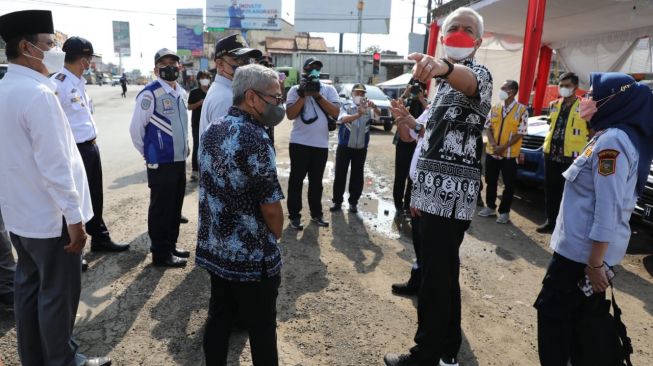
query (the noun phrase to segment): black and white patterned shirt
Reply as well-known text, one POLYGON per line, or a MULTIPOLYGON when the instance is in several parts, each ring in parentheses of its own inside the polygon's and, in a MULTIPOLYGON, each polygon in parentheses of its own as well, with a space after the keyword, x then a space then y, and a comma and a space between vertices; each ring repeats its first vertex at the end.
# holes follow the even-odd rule
POLYGON ((445 80, 439 85, 435 99, 430 108, 428 120, 416 170, 417 178, 413 185, 411 205, 422 211, 443 217, 469 221, 473 217, 480 185, 481 171, 481 158, 483 150, 482 133, 487 116, 491 108, 492 84, 492 76, 485 66, 477 64, 472 59, 461 61, 461 64, 470 68, 475 75, 478 83, 478 97, 467 97, 461 92, 452 88, 450 84, 445 80))

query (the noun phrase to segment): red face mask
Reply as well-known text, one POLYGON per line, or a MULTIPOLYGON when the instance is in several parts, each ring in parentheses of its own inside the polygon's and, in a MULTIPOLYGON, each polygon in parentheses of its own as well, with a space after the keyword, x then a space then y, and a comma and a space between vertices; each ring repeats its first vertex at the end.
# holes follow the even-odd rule
POLYGON ((443 42, 445 53, 449 58, 453 60, 458 61, 462 60, 468 57, 474 52, 475 48, 475 42, 474 38, 467 33, 463 31, 459 31, 452 33, 443 38, 443 42))

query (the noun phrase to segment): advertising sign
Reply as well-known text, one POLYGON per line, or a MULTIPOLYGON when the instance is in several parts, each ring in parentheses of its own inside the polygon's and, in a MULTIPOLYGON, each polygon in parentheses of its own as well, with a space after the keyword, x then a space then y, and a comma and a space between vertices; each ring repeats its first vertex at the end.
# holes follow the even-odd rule
MULTIPOLYGON (((295 31, 304 32, 357 33, 359 20, 357 7, 359 0, 345 0, 335 1, 313 0, 297 0, 295 3, 295 31)), ((362 33, 375 34, 388 34, 389 30, 391 7, 391 0, 366 0, 364 4, 362 15, 362 33)))
POLYGON ((117 21, 113 21, 113 33, 114 51, 115 55, 130 56, 130 41, 129 22, 117 21))
POLYGON ((199 8, 193 9, 177 9, 177 51, 180 56, 203 56, 203 9, 199 8))
POLYGON ((206 4, 207 14, 207 28, 238 29, 254 29, 277 30, 281 30, 281 0, 207 0, 206 4))

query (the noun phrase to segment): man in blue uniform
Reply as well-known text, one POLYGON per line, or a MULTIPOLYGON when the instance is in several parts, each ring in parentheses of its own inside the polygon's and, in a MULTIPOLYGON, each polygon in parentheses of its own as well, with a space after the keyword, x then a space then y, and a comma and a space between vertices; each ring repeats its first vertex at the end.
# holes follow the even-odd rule
POLYGON ((188 131, 188 121, 186 101, 186 93, 176 81, 179 76, 180 66, 180 58, 170 49, 160 49, 155 56, 155 73, 159 79, 148 84, 138 96, 130 127, 133 144, 146 161, 147 167, 148 184, 151 190, 148 217, 148 231, 151 241, 151 249, 154 265, 166 267, 184 267, 190 252, 176 248, 186 183, 185 161, 189 154, 188 131))

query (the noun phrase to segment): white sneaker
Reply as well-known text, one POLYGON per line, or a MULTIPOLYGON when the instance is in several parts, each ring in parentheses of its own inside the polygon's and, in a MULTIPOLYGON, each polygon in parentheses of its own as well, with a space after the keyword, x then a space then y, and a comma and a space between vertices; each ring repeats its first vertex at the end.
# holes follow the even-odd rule
POLYGON ((496 210, 488 207, 483 207, 478 214, 478 216, 483 217, 496 216, 496 210))
POLYGON ((510 220, 509 213, 500 213, 496 221, 497 223, 502 224, 507 224, 510 220))

